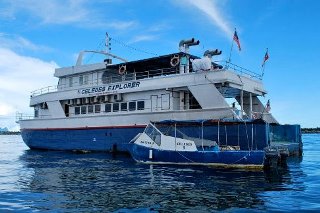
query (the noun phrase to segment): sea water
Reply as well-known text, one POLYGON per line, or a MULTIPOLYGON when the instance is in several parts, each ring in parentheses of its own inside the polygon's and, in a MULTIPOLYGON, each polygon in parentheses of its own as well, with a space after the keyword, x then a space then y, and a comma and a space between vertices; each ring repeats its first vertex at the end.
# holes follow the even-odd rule
POLYGON ((270 172, 217 169, 200 167, 145 165, 136 163, 127 155, 113 155, 109 153, 91 153, 81 154, 72 152, 31 150, 23 144, 21 136, 8 136, 0 135, 0 211, 29 212, 41 211, 58 212, 201 212, 224 211, 238 212, 257 211, 287 211, 291 212, 305 210, 320 211, 320 134, 315 134, 303 135, 304 151, 303 157, 288 158, 288 167, 270 172))

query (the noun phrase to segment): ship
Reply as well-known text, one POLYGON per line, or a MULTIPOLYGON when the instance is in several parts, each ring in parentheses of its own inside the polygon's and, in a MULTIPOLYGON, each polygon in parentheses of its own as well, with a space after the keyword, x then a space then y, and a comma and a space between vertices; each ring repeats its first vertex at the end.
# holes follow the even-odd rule
MULTIPOLYGON (((58 84, 37 90, 31 93, 30 106, 34 109, 34 113, 31 117, 27 117, 22 114, 17 114, 17 121, 20 125, 22 138, 26 145, 32 149, 61 150, 78 151, 76 150, 118 152, 129 152, 130 141, 143 131, 150 122, 156 122, 168 120, 190 121, 197 120, 206 120, 204 139, 217 141, 229 145, 236 145, 245 150, 251 149, 262 150, 270 145, 285 146, 291 154, 302 154, 301 125, 281 125, 271 113, 268 108, 260 99, 268 94, 263 85, 261 75, 227 61, 216 62, 213 58, 222 53, 217 49, 206 50, 201 57, 190 54, 190 47, 200 44, 199 40, 192 38, 179 41, 179 52, 139 60, 129 61, 108 51, 95 51, 85 50, 80 52, 75 66, 56 68, 54 75, 58 80, 58 84), (101 63, 83 64, 83 56, 87 53, 98 53, 107 56, 101 63)), ((196 137, 191 124, 187 127, 191 137, 196 137)))

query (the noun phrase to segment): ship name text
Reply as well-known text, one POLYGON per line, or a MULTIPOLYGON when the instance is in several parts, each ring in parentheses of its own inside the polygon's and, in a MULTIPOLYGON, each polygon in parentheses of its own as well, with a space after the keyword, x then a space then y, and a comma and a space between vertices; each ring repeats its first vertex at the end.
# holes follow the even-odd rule
POLYGON ((102 93, 116 91, 116 90, 129 89, 136 88, 140 86, 140 82, 138 81, 134 82, 132 82, 116 84, 107 86, 94 87, 90 88, 82 89, 78 90, 79 93, 83 95, 86 94, 91 94, 102 93))

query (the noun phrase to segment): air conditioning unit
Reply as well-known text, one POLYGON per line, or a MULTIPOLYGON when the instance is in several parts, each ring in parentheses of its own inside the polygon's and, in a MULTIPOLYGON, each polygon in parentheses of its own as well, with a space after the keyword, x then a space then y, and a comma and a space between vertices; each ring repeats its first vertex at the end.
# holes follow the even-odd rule
POLYGON ((108 95, 104 96, 104 101, 102 102, 108 102, 110 98, 110 96, 106 96, 108 95))
POLYGON ((77 103, 77 99, 71 99, 71 105, 73 106, 77 104, 76 101, 77 103))
POLYGON ((93 99, 93 103, 98 103, 100 99, 99 98, 98 96, 94 96, 93 99))
POLYGON ((82 101, 79 97, 77 100, 76 98, 76 103, 77 105, 81 105, 82 101))
POLYGON ((114 100, 118 102, 122 101, 122 94, 118 94, 114 95, 114 100))
POLYGON ((90 101, 88 97, 84 98, 82 98, 82 104, 89 104, 90 101))
POLYGON ((96 103, 95 102, 95 97, 89 97, 89 100, 90 104, 96 103))

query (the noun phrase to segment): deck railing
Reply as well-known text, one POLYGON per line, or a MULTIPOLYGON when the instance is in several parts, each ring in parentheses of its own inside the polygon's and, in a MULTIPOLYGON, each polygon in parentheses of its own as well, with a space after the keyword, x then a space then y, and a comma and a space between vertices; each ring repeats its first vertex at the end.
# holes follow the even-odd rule
POLYGON ((16 112, 16 116, 15 121, 17 122, 21 120, 25 120, 34 119, 34 115, 27 114, 16 112))
MULTIPOLYGON (((147 70, 143 72, 133 73, 128 73, 123 75, 117 74, 104 77, 81 84, 78 82, 73 82, 72 85, 64 84, 60 84, 58 85, 45 87, 31 92, 31 97, 32 97, 52 92, 56 92, 56 91, 70 88, 69 89, 82 86, 94 86, 104 84, 108 84, 125 81, 153 78, 159 76, 173 75, 179 73, 179 66, 175 67, 167 68, 151 70, 147 70)), ((245 75, 251 78, 262 80, 262 75, 256 73, 237 65, 227 61, 216 61, 215 63, 221 64, 225 64, 223 68, 228 69, 240 74, 241 75, 245 75)), ((189 70, 191 74, 193 71, 190 65, 189 70)))
POLYGON ((56 85, 52 86, 49 86, 39 89, 36 90, 31 92, 31 96, 34 97, 32 96, 37 96, 43 94, 57 91, 58 90, 58 86, 56 85))
POLYGON ((73 82, 72 86, 70 86, 66 84, 62 84, 51 86, 45 87, 31 92, 31 97, 32 97, 52 92, 56 92, 56 91, 68 88, 72 88, 82 86, 94 86, 104 84, 109 84, 119 82, 135 80, 139 79, 152 78, 158 76, 163 76, 167 75, 178 74, 179 70, 177 66, 172 68, 168 68, 152 70, 148 70, 143 72, 135 73, 129 73, 121 75, 117 75, 117 74, 109 76, 95 80, 88 81, 86 84, 81 84, 78 82, 73 82))
POLYGON ((259 74, 247 69, 232 63, 228 61, 217 61, 217 63, 222 64, 224 64, 224 68, 226 69, 230 69, 241 75, 246 75, 251 78, 256 78, 254 79, 262 80, 262 74, 259 74))

